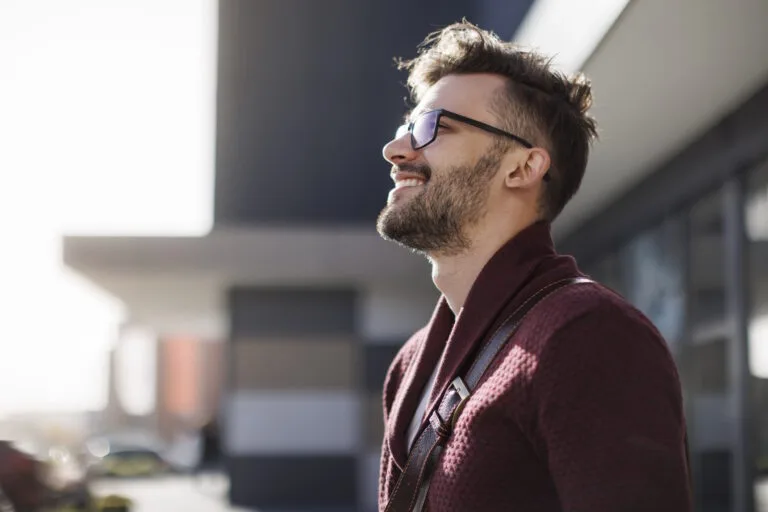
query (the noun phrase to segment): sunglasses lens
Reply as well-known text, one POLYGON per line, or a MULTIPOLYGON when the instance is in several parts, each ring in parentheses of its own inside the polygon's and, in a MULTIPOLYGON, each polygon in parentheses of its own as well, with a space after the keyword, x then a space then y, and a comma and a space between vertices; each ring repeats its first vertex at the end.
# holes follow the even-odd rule
POLYGON ((414 149, 418 149, 427 145, 435 138, 436 128, 439 112, 429 112, 418 117, 414 123, 412 134, 413 134, 413 141, 415 145, 414 149))
POLYGON ((404 136, 408 131, 409 127, 407 124, 404 124, 398 127, 395 135, 395 139, 398 139, 404 136))

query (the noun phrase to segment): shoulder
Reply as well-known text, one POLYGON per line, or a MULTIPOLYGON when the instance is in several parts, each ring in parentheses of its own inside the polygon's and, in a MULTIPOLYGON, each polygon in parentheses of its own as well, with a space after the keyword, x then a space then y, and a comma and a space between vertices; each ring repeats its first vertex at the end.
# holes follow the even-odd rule
POLYGON ((591 340, 598 341, 612 335, 619 335, 626 339, 642 339, 650 344, 666 351, 668 347, 662 336, 650 320, 640 311, 621 296, 599 283, 588 283, 566 287, 543 309, 558 319, 552 334, 553 341, 568 339, 571 332, 580 333, 586 332, 593 335, 584 337, 583 343, 589 344, 591 340))
POLYGON ((562 290, 547 303, 542 303, 540 314, 530 323, 539 325, 539 330, 546 330, 538 348, 537 380, 542 378, 562 381, 566 375, 574 376, 598 373, 605 375, 613 372, 606 368, 616 369, 615 377, 623 379, 630 378, 659 379, 674 384, 678 379, 676 365, 665 340, 649 319, 641 312, 617 294, 597 283, 569 286, 562 290), (542 328, 542 317, 550 323, 542 328))
POLYGON ((597 338, 600 333, 612 333, 619 331, 627 335, 638 335, 655 341, 659 346, 666 347, 663 338, 649 319, 621 296, 599 283, 590 282, 567 286, 555 292, 533 308, 520 327, 520 335, 525 336, 535 335, 541 344, 546 345, 568 337, 569 333, 576 331, 581 332, 585 331, 593 335, 585 337, 581 342, 586 343, 597 338))
POLYGON ((403 345, 398 351, 390 364, 385 384, 386 389, 391 382, 400 380, 418 351, 419 348, 426 337, 428 328, 425 327, 415 332, 403 345))
POLYGON ((398 351, 390 364, 384 381, 383 392, 385 408, 389 408, 408 368, 416 355, 428 332, 428 328, 425 326, 413 334, 398 351))
POLYGON ((536 305, 522 322, 514 336, 513 343, 508 343, 504 352, 524 353, 529 362, 526 373, 531 377, 535 374, 547 373, 547 368, 557 371, 580 365, 620 364, 653 366, 657 370, 661 368, 667 374, 676 375, 676 368, 666 342, 648 318, 619 295, 598 283, 586 283, 567 286, 557 291, 536 305))

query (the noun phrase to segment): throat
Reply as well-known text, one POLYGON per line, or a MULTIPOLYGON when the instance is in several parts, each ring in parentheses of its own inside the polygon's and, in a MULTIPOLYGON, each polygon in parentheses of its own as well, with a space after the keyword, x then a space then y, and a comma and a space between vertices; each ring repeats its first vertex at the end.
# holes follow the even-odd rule
POLYGON ((466 253, 446 258, 431 258, 432 268, 432 280, 435 285, 445 297, 453 313, 457 315, 464 306, 470 291, 479 274, 487 260, 482 261, 470 253, 466 253))
POLYGON ((452 311, 456 314, 464 307, 471 290, 478 277, 486 265, 502 246, 508 241, 509 237, 494 236, 482 229, 474 233, 470 240, 468 248, 462 252, 448 255, 430 254, 429 258, 432 265, 432 280, 435 285, 445 297, 452 311))

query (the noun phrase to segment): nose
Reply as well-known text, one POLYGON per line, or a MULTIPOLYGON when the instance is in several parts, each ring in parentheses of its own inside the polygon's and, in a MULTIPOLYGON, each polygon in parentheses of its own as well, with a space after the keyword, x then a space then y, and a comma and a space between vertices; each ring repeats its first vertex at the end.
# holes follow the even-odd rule
POLYGON ((382 150, 382 153, 385 160, 394 165, 407 161, 413 160, 417 158, 418 152, 413 150, 410 141, 410 133, 408 131, 400 137, 392 140, 385 145, 382 150))

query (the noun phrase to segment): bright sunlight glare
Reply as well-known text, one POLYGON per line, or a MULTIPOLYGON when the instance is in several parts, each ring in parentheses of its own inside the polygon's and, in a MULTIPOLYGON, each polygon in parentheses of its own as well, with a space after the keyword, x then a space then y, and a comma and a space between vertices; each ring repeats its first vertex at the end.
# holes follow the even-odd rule
POLYGON ((201 235, 211 228, 215 97, 216 1, 212 0, 5 0, 0 3, 0 232, 4 241, 0 265, 0 388, 17 392, 0 394, 0 414, 26 411, 89 410, 101 408, 106 400, 107 352, 115 340, 123 313, 121 304, 61 264, 61 236, 65 234, 90 235, 201 235))

